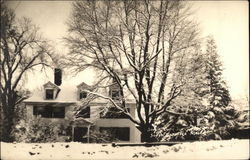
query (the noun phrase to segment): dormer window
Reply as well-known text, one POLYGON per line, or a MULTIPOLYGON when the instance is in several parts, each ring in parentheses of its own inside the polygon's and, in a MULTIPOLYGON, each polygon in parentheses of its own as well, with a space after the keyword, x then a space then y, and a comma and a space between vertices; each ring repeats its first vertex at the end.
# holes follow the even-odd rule
POLYGON ((49 81, 50 82, 48 82, 42 86, 44 86, 44 93, 45 91, 44 95, 44 99, 49 100, 51 100, 56 99, 60 91, 60 88, 56 85, 49 81))
POLYGON ((113 84, 110 86, 109 91, 109 96, 114 100, 120 100, 121 98, 121 89, 117 82, 116 82, 114 78, 112 82, 113 84))
POLYGON ((80 91, 80 99, 88 98, 87 97, 87 92, 82 91, 81 93, 80 91))
POLYGON ((83 82, 77 86, 78 89, 77 93, 78 91, 78 100, 84 99, 88 97, 88 91, 92 91, 93 89, 93 87, 86 84, 86 83, 83 82))
POLYGON ((46 99, 54 99, 54 90, 52 89, 46 89, 46 99))

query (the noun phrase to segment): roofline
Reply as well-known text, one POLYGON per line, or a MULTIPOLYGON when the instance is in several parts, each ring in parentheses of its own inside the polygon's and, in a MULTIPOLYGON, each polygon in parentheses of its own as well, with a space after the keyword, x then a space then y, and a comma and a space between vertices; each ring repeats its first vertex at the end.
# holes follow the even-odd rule
POLYGON ((60 89, 60 87, 50 81, 49 81, 46 83, 42 85, 44 86, 49 83, 53 85, 58 89, 60 89))
POLYGON ((89 87, 93 87, 92 86, 84 82, 82 82, 76 86, 77 88, 83 85, 84 84, 89 87))
POLYGON ((75 102, 66 102, 60 101, 62 102, 50 101, 24 101, 25 104, 54 104, 52 103, 57 104, 75 104, 75 102))
MULTIPOLYGON (((26 104, 46 104, 51 103, 66 104, 75 104, 81 101, 67 101, 69 102, 65 101, 22 101, 26 104)), ((91 102, 88 104, 93 105, 105 104, 108 102, 91 102)), ((137 104, 134 102, 128 102, 125 104, 137 104)))

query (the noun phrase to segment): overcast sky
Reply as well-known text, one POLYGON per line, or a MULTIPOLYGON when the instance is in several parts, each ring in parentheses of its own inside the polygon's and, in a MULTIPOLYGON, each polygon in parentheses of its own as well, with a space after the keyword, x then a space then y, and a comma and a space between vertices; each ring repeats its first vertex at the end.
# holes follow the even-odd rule
MULTIPOLYGON (((213 35, 216 41, 218 48, 218 52, 220 55, 225 69, 223 74, 229 86, 231 95, 235 98, 241 96, 247 96, 249 92, 249 37, 248 26, 249 26, 248 3, 247 1, 193 1, 193 6, 196 11, 194 15, 197 20, 200 24, 200 27, 202 32, 202 36, 213 35)), ((66 21, 69 17, 72 1, 14 1, 9 4, 11 8, 15 9, 18 18, 23 16, 31 18, 35 24, 39 25, 44 37, 54 41, 58 53, 59 52, 64 53, 65 49, 63 44, 62 37, 66 36, 67 30, 66 21)), ((46 81, 51 80, 53 81, 52 74, 48 71, 48 77, 43 75, 39 75, 31 76, 38 78, 35 80, 29 76, 28 78, 28 85, 30 88, 34 88, 38 87, 46 81)), ((91 83, 94 77, 92 76, 87 71, 79 76, 73 78, 74 84, 79 84, 84 78, 84 81, 91 83)), ((67 77, 68 80, 70 77, 67 77)))

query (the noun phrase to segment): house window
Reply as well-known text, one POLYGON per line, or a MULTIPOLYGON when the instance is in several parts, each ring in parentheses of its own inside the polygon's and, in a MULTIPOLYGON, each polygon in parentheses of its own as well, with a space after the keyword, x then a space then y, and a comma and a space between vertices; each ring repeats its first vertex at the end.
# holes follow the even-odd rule
MULTIPOLYGON (((108 108, 108 111, 104 111, 100 113, 100 118, 104 118, 117 119, 128 119, 128 116, 121 111, 115 107, 112 107, 108 108)), ((127 108, 128 112, 130 112, 130 110, 131 109, 127 108)))
POLYGON ((85 108, 81 109, 81 111, 77 113, 76 118, 82 117, 83 118, 90 118, 90 107, 89 106, 87 107, 83 107, 85 108))
POLYGON ((65 107, 60 107, 44 106, 34 106, 33 111, 33 115, 37 116, 39 115, 44 118, 64 118, 65 116, 65 107))
POLYGON ((112 84, 109 89, 110 89, 109 92, 109 96, 114 100, 120 100, 121 98, 121 90, 120 86, 117 82, 116 79, 113 79, 112 84))
POLYGON ((52 89, 46 89, 46 99, 53 99, 54 95, 52 94, 54 94, 54 90, 52 89))
POLYGON ((80 92, 80 99, 86 98, 87 96, 87 92, 80 92))
POLYGON ((37 115, 35 116, 40 115, 42 116, 40 117, 48 118, 52 117, 51 111, 50 108, 42 106, 34 106, 33 109, 33 115, 37 115))
POLYGON ((105 133, 103 134, 108 134, 115 138, 116 139, 120 140, 121 141, 129 141, 130 139, 130 128, 128 127, 100 127, 100 132, 105 133))
POLYGON ((52 118, 64 118, 65 116, 65 107, 53 107, 52 110, 52 118))

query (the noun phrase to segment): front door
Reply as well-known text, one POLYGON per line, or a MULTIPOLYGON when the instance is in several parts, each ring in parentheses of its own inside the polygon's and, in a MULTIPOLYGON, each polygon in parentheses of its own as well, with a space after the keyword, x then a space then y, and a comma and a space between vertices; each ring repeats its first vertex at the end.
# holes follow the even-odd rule
POLYGON ((74 141, 79 142, 87 143, 87 132, 88 128, 86 127, 75 127, 74 130, 74 141))

